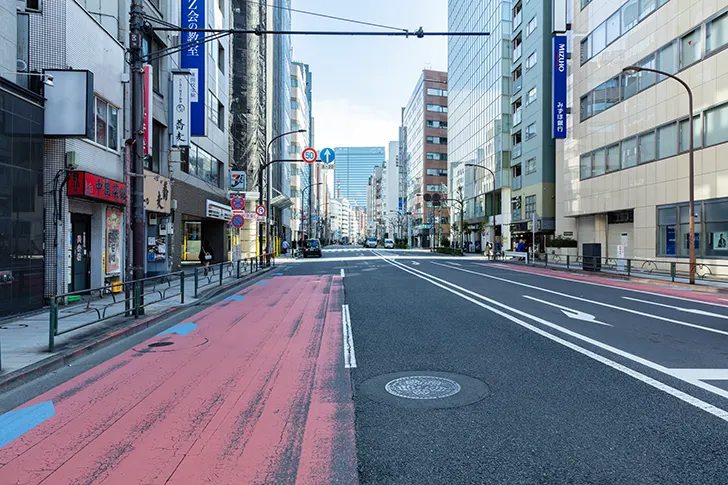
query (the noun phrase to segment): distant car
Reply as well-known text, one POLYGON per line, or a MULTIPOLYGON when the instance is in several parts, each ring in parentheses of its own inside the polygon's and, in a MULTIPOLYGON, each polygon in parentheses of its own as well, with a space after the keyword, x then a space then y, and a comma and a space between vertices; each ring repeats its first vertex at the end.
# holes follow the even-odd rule
POLYGON ((384 248, 387 249, 394 249, 395 244, 393 239, 385 239, 384 244, 384 248))
POLYGON ((310 239, 305 242, 305 245, 303 251, 303 257, 305 258, 309 256, 313 256, 322 257, 322 252, 320 242, 318 239, 310 239))
POLYGON ((365 247, 368 248, 376 248, 377 246, 377 239, 374 237, 369 237, 371 238, 367 238, 365 242, 365 247))

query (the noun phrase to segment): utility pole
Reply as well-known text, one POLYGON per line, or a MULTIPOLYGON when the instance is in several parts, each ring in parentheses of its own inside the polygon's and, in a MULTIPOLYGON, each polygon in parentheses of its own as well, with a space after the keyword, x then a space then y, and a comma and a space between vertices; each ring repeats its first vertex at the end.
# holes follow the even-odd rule
MULTIPOLYGON (((144 152, 144 120, 143 65, 142 48, 144 20, 143 16, 144 12, 141 0, 132 0, 130 16, 130 34, 129 49, 131 61, 131 74, 132 90, 131 97, 132 119, 132 143, 131 184, 133 223, 132 227, 133 235, 133 279, 138 280, 143 279, 145 274, 145 241, 143 160, 144 152)), ((138 308, 143 309, 143 292, 139 292, 138 308)))

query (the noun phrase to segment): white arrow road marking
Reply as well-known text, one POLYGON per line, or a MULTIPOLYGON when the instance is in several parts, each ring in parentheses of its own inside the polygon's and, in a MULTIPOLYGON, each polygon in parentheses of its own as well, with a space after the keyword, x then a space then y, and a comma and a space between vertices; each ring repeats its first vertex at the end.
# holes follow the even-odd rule
POLYGON ((638 299, 630 297, 621 297, 625 299, 638 302, 672 309, 688 313, 704 316, 719 318, 728 320, 728 316, 697 309, 685 308, 654 302, 646 300, 638 299))
POLYGON ((597 324, 605 326, 613 327, 613 325, 603 322, 597 321, 595 316, 587 313, 565 307, 549 302, 545 301, 532 297, 528 295, 523 295, 523 297, 528 299, 542 303, 559 309, 568 317, 574 319, 597 324))
POLYGON ((421 264, 415 261, 412 261, 412 264, 415 265, 419 265, 421 264))

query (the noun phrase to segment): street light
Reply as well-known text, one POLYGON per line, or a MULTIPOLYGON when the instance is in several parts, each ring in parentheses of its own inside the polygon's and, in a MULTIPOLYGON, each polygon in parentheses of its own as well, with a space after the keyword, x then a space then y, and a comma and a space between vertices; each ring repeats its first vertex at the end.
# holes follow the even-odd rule
MULTIPOLYGON (((302 189, 301 194, 301 218, 300 229, 302 234, 305 234, 304 229, 304 196, 305 190, 309 189, 312 187, 322 185, 324 183, 320 182, 318 183, 310 184, 306 187, 302 189)), ((310 230, 310 220, 308 225, 310 230)), ((311 217, 311 214, 309 214, 309 217, 311 217)))
MULTIPOLYGON (((481 168, 489 172, 493 178, 493 190, 489 192, 491 192, 491 206, 493 213, 494 220, 493 221, 493 226, 495 226, 495 205, 494 196, 496 185, 496 177, 494 172, 489 168, 480 164, 466 163, 465 166, 468 167, 474 167, 481 168)), ((535 240, 534 243, 535 245, 535 240)))
MULTIPOLYGON (((266 150, 266 162, 259 168, 258 177, 259 196, 258 201, 259 206, 263 206, 263 171, 266 170, 266 181, 269 182, 270 178, 268 168, 276 161, 271 161, 270 148, 274 142, 283 137, 294 134, 304 133, 308 130, 300 129, 283 133, 273 138, 268 142, 266 150)), ((266 214, 265 223, 258 223, 259 245, 259 251, 262 264, 265 260, 264 258, 263 235, 265 230, 265 252, 269 252, 269 237, 270 199, 269 188, 267 185, 266 190, 266 214)))
POLYGON ((695 221, 694 198, 694 135, 693 112, 693 95, 692 91, 686 82, 672 74, 659 70, 632 65, 624 68, 622 72, 625 73, 645 71, 659 74, 672 79, 678 82, 686 89, 688 96, 688 105, 689 113, 688 117, 689 131, 689 229, 690 233, 689 238, 689 284, 695 284, 695 276, 697 264, 695 248, 695 221))
POLYGON ((23 72, 5 71, 1 74, 10 74, 28 76, 38 76, 42 78, 44 84, 50 87, 54 87, 54 77, 50 74, 30 72, 29 73, 23 72))

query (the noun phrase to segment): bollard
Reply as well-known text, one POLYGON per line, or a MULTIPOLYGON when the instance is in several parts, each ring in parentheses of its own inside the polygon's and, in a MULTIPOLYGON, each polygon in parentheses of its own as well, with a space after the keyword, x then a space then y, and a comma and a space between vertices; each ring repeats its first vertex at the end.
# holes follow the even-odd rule
POLYGON ((239 279, 240 277, 240 272, 241 260, 237 260, 236 265, 236 279, 239 279))
POLYGON ((140 313, 140 288, 139 281, 134 281, 134 285, 133 289, 134 293, 134 314, 135 318, 138 318, 140 313))
POLYGON ((220 263, 219 276, 219 286, 222 286, 223 280, 223 265, 226 263, 220 263))
POLYGON ((672 282, 675 282, 676 270, 676 264, 675 262, 671 262, 670 264, 670 268, 671 278, 672 282))
POLYGON ((545 257, 545 265, 547 268, 548 264, 548 253, 544 253, 545 257))
POLYGON ((54 352, 54 339, 57 329, 57 304, 56 297, 52 296, 50 299, 50 311, 49 334, 49 352, 54 352))
POLYGON ((631 259, 628 259, 627 262, 627 272, 628 276, 631 276, 631 259))
POLYGON ((197 298, 198 296, 199 278, 199 274, 198 269, 200 268, 194 268, 194 298, 197 298))
POLYGON ((184 304, 185 282, 185 274, 183 270, 180 275, 180 288, 181 304, 184 304))
POLYGON ((566 257, 566 264, 567 270, 570 269, 570 257, 568 254, 566 257))

